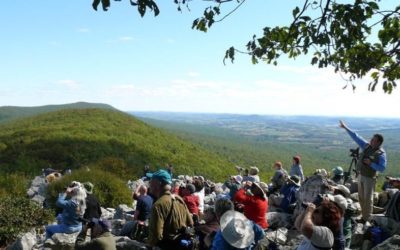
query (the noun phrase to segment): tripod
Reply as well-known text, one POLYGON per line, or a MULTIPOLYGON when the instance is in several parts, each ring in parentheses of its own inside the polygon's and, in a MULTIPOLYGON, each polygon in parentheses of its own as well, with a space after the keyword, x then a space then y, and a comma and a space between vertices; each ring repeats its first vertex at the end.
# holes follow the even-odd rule
POLYGON ((353 158, 352 159, 350 163, 349 168, 347 172, 345 172, 344 181, 345 184, 351 176, 353 170, 355 173, 355 177, 359 176, 358 175, 357 171, 355 169, 356 166, 358 161, 359 153, 358 155, 359 149, 358 147, 356 150, 350 149, 351 154, 349 155, 353 158))

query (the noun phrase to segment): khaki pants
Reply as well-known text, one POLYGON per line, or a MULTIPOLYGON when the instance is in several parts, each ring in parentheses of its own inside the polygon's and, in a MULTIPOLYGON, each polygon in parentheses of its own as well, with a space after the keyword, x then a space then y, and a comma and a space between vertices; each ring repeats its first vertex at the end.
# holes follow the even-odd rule
POLYGON ((373 206, 373 196, 375 188, 376 180, 376 178, 372 178, 364 176, 360 174, 358 178, 358 192, 360 205, 361 207, 362 217, 365 221, 369 221, 372 212, 373 206))

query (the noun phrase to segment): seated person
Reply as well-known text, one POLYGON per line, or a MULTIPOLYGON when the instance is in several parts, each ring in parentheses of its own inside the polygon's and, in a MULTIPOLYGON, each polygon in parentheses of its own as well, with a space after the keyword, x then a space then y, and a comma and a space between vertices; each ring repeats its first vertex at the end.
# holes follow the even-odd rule
POLYGON ((235 194, 234 201, 242 205, 243 211, 245 216, 257 224, 263 229, 265 229, 268 227, 268 223, 266 219, 266 214, 268 211, 268 200, 266 196, 265 192, 261 185, 266 186, 266 184, 256 183, 252 183, 250 187, 247 191, 245 189, 241 189, 235 194))
POLYGON ((344 172, 342 167, 341 166, 337 166, 332 170, 333 176, 331 179, 334 183, 339 184, 344 184, 344 172))
POLYGON ((292 213, 293 211, 293 204, 297 203, 296 202, 296 194, 300 187, 300 177, 299 177, 295 175, 294 176, 290 176, 290 177, 287 184, 281 188, 280 192, 282 196, 282 198, 280 202, 279 207, 283 212, 288 213, 292 213))
POLYGON ((269 187, 270 191, 270 193, 273 193, 279 190, 286 184, 286 180, 288 175, 285 169, 283 169, 282 164, 280 161, 276 161, 274 164, 275 172, 274 176, 271 179, 271 183, 269 187))
POLYGON ((304 212, 297 217, 295 222, 295 226, 305 237, 296 250, 309 250, 326 249, 330 249, 334 247, 334 243, 335 235, 339 234, 340 232, 341 213, 338 206, 332 202, 325 200, 317 207, 312 203, 306 204, 308 205, 304 212))
POLYGON ((213 207, 209 207, 204 211, 204 215, 203 218, 205 222, 204 224, 199 224, 195 226, 195 231, 199 238, 200 245, 200 249, 208 249, 209 246, 207 247, 204 241, 204 240, 207 236, 213 232, 217 231, 220 227, 219 228, 219 223, 215 212, 213 207))
POLYGON ((63 209, 61 214, 57 215, 58 224, 52 225, 48 225, 46 228, 46 239, 51 238, 54 233, 73 233, 81 231, 82 227, 82 223, 80 218, 83 217, 86 207, 86 192, 81 183, 77 182, 72 182, 70 186, 66 190, 64 193, 60 193, 58 199, 56 203, 57 206, 63 209))
POLYGON ((224 213, 220 219, 220 228, 217 232, 212 243, 211 249, 214 250, 239 249, 245 249, 247 250, 254 249, 258 242, 260 240, 264 238, 265 234, 261 227, 249 220, 241 213, 231 210, 224 213))
POLYGON ((78 236, 75 245, 75 249, 78 250, 116 250, 116 244, 115 240, 113 236, 110 232, 111 228, 111 223, 106 220, 99 220, 94 218, 91 222, 84 226, 82 230, 78 236), (91 233, 90 232, 91 239, 89 242, 85 242, 87 233, 87 231, 90 227, 91 233))

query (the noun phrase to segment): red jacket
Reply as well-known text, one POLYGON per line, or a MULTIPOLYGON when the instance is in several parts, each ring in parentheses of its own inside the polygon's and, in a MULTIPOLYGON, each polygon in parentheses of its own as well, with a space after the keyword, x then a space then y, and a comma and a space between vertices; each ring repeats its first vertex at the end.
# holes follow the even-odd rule
POLYGON ((183 199, 188 208, 188 209, 190 213, 198 215, 199 213, 199 197, 192 194, 190 195, 184 196, 183 199))
POLYGON ((268 223, 266 218, 266 214, 268 211, 268 202, 267 200, 257 196, 251 196, 246 194, 244 189, 241 189, 235 193, 234 201, 240 203, 244 205, 244 214, 246 217, 254 222, 264 229, 268 228, 268 223))

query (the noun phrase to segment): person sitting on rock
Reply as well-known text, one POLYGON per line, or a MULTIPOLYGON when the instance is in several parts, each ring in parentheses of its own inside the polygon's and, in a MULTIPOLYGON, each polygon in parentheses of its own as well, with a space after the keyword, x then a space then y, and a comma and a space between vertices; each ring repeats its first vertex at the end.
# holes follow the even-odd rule
POLYGON ((274 164, 275 173, 273 177, 271 179, 271 183, 269 186, 269 193, 273 193, 279 190, 286 184, 286 179, 287 181, 288 174, 284 168, 283 167, 281 162, 280 161, 276 161, 274 164))
POLYGON ((261 227, 252 221, 248 219, 241 213, 234 211, 232 201, 222 199, 217 201, 215 209, 216 209, 216 213, 220 223, 220 229, 216 233, 213 239, 212 243, 211 250, 219 250, 242 249, 249 250, 254 248, 258 242, 260 240, 264 238, 265 234, 261 227), (222 211, 218 211, 222 209, 223 207, 222 211))
POLYGON ((199 197, 194 194, 196 191, 196 189, 194 185, 192 184, 187 184, 186 186, 187 190, 188 188, 189 194, 183 197, 183 199, 185 203, 188 208, 189 212, 193 215, 193 219, 194 223, 198 222, 199 216, 199 197))
POLYGON ((331 179, 334 183, 339 184, 344 184, 344 172, 342 167, 340 166, 336 166, 332 171, 333 177, 331 179))
POLYGON ((279 207, 283 212, 288 213, 293 213, 294 207, 296 203, 296 194, 300 187, 301 183, 300 177, 294 175, 289 177, 287 183, 287 184, 281 188, 280 192, 281 194, 281 199, 279 205, 279 207))
POLYGON ((231 176, 224 184, 228 189, 229 187, 229 195, 231 199, 233 199, 237 191, 241 188, 242 177, 241 175, 237 175, 235 176, 231 176))
POLYGON ((341 211, 339 207, 330 201, 325 200, 318 206, 312 203, 308 203, 306 209, 297 217, 295 222, 295 226, 305 237, 296 250, 307 250, 328 249, 332 249, 334 243, 335 235, 340 232, 341 211))
POLYGON ((249 189, 245 189, 243 188, 238 191, 234 197, 234 201, 242 206, 244 214, 246 217, 254 222, 264 229, 268 228, 268 223, 266 218, 266 214, 268 211, 268 200, 265 193, 265 189, 268 186, 264 183, 252 183, 249 189))
POLYGON ((98 219, 100 218, 102 213, 100 204, 97 198, 93 193, 93 191, 94 185, 90 182, 84 182, 83 185, 85 189, 86 193, 86 209, 83 217, 88 221, 89 221, 94 218, 98 219))
POLYGON ((63 209, 61 214, 57 215, 58 224, 52 225, 48 225, 46 228, 46 239, 51 238, 54 233, 73 233, 81 231, 82 227, 81 217, 82 217, 86 209, 86 192, 81 183, 73 181, 64 193, 60 193, 58 199, 56 203, 57 206, 63 209))
POLYGON ((114 238, 110 231, 111 229, 111 223, 107 220, 104 219, 100 220, 95 218, 83 227, 82 230, 78 236, 75 243, 75 249, 78 250, 116 250, 116 243, 114 238), (91 241, 86 242, 87 229, 91 229, 90 230, 91 241))
POLYGON ((200 250, 205 249, 207 249, 211 246, 207 245, 206 245, 205 241, 206 237, 213 232, 216 232, 220 227, 219 228, 219 223, 216 215, 214 207, 211 206, 204 210, 204 222, 203 224, 199 224, 195 226, 195 231, 198 236, 199 236, 200 250))

